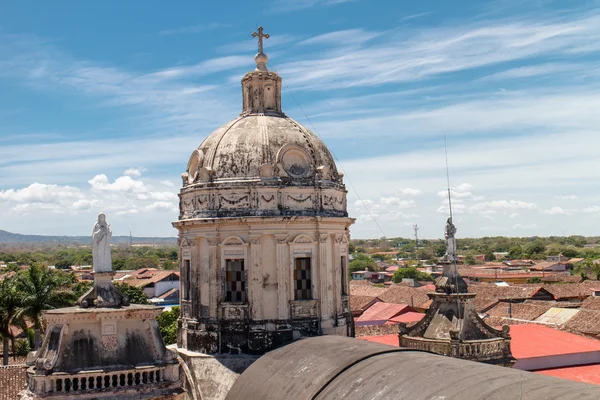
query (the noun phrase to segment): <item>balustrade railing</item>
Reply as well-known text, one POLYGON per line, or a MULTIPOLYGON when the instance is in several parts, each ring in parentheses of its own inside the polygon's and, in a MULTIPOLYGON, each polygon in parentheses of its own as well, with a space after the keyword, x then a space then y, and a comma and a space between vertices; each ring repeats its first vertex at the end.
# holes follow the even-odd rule
MULTIPOLYGON (((75 375, 62 374, 57 376, 44 377, 46 393, 69 393, 133 387, 162 382, 165 380, 164 368, 144 368, 135 370, 108 372, 104 373, 94 372, 82 373, 75 375)), ((34 379, 31 379, 30 385, 34 384, 34 379)), ((30 387, 31 390, 35 389, 30 387)))

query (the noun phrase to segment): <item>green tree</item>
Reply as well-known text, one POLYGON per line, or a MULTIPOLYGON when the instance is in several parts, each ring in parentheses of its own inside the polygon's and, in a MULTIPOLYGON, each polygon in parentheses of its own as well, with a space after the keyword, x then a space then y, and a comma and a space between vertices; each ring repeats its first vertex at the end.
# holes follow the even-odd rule
POLYGON ((56 268, 61 269, 68 269, 73 265, 72 262, 68 259, 58 259, 54 264, 56 268))
POLYGON ((496 261, 496 257, 494 254, 493 250, 488 248, 485 252, 485 260, 489 262, 491 262, 496 261))
POLYGON ((521 246, 519 245, 514 245, 516 246, 512 246, 509 250, 509 255, 511 259, 518 259, 522 258, 523 254, 523 250, 521 246))
POLYGON ((590 269, 590 271, 595 280, 600 280, 600 264, 596 264, 592 263, 590 269))
POLYGON ((43 323, 41 315, 43 310, 52 309, 68 306, 72 304, 74 300, 74 296, 70 288, 73 283, 73 276, 60 271, 51 270, 44 266, 34 263, 31 267, 17 275, 16 280, 17 287, 22 295, 22 306, 21 311, 22 315, 30 318, 34 324, 34 349, 37 350, 40 344, 40 333, 43 327, 43 323))
POLYGON ((135 286, 132 286, 126 283, 115 283, 115 287, 125 295, 129 298, 130 303, 135 304, 150 304, 147 295, 143 291, 143 289, 135 286))
POLYGON ((358 271, 366 271, 364 270, 375 271, 376 269, 376 263, 371 257, 366 254, 362 253, 358 253, 353 260, 349 263, 349 269, 350 273, 358 271))
POLYGON ((179 307, 175 306, 169 311, 164 311, 156 318, 157 320, 161 335, 165 344, 166 345, 173 344, 177 342, 177 321, 179 317, 180 311, 179 307))
POLYGON ((167 270, 174 270, 177 268, 177 264, 170 260, 165 260, 162 264, 162 269, 167 270))
POLYGON ((20 315, 19 311, 22 303, 22 297, 13 279, 5 279, 0 284, 0 336, 3 342, 3 365, 8 365, 9 357, 9 342, 12 342, 13 348, 13 354, 15 349, 15 340, 11 328, 16 325, 21 325, 20 315))
POLYGON ((523 252, 527 254, 530 257, 537 255, 545 254, 546 248, 544 241, 540 239, 537 239, 533 241, 526 244, 523 250, 523 252))
POLYGON ((178 251, 177 249, 173 249, 169 251, 168 256, 169 260, 173 261, 177 261, 178 259, 178 251))
POLYGON ((409 267, 407 268, 400 268, 393 274, 392 280, 394 283, 398 283, 402 281, 402 279, 413 279, 419 281, 434 281, 433 277, 429 274, 420 271, 414 267, 409 267))
POLYGON ((477 260, 475 258, 472 254, 467 254, 464 259, 464 264, 469 265, 475 265, 477 264, 477 260))
POLYGON ((539 277, 532 277, 527 279, 526 283, 533 284, 538 283, 542 283, 542 279, 539 277))

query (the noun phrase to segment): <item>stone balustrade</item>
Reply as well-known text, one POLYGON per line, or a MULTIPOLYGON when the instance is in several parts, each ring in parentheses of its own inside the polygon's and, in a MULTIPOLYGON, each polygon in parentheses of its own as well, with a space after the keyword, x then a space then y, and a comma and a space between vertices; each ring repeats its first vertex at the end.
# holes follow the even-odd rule
POLYGON ((72 375, 64 373, 55 373, 47 376, 41 375, 33 375, 29 381, 29 389, 33 392, 50 394, 71 394, 87 392, 110 390, 116 390, 122 388, 134 388, 154 384, 158 384, 167 380, 166 371, 166 367, 139 367, 134 369, 110 372, 96 371, 87 371, 72 375))
POLYGON ((492 339, 487 339, 472 341, 443 341, 412 337, 401 336, 401 347, 412 349, 425 351, 442 355, 460 358, 468 358, 474 360, 483 360, 504 355, 509 349, 509 342, 502 338, 492 339))

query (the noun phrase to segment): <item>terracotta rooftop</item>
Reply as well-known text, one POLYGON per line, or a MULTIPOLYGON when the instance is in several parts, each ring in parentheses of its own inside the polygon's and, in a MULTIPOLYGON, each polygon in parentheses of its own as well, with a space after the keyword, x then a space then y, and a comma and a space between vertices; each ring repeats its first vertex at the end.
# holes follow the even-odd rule
POLYGON ((379 301, 376 296, 366 296, 354 295, 350 295, 349 298, 350 311, 364 311, 364 309, 374 301, 379 301))
POLYGON ((554 296, 556 300, 565 299, 584 299, 592 294, 592 291, 590 289, 599 285, 599 281, 592 281, 588 280, 583 282, 578 283, 554 284, 550 284, 544 285, 544 288, 554 296))
MULTIPOLYGON (((555 306, 547 304, 539 304, 541 305, 534 304, 499 302, 499 303, 487 311, 486 314, 490 316, 508 318, 522 319, 531 321, 540 316, 550 309, 555 306), (510 308, 510 316, 509 313, 509 306, 510 308)), ((540 302, 543 303, 550 303, 548 302, 540 302)))
POLYGON ((123 282, 128 284, 132 286, 140 287, 144 287, 150 284, 153 284, 159 282, 172 275, 178 279, 179 279, 179 272, 173 271, 154 270, 152 271, 134 275, 130 278, 123 279, 123 282))
POLYGON ((372 296, 376 297, 386 292, 387 288, 384 288, 373 286, 373 284, 368 281, 361 281, 352 280, 350 283, 350 295, 367 296, 372 296))
POLYGON ((555 329, 545 326, 533 324, 526 324, 512 326, 510 331, 511 339, 511 349, 513 354, 517 359, 579 353, 592 352, 600 351, 600 341, 583 337, 555 329))
POLYGON ((368 322, 375 322, 372 324, 383 324, 392 318, 404 312, 413 311, 407 304, 400 304, 377 302, 370 307, 360 316, 354 321, 358 324, 365 324, 368 322))
POLYGON ((539 291, 542 287, 541 285, 533 286, 519 286, 515 285, 511 286, 498 286, 494 284, 482 284, 480 285, 473 285, 469 286, 469 292, 478 294, 473 301, 473 302, 478 312, 484 312, 490 308, 495 306, 500 300, 522 300, 529 299, 539 291))
POLYGON ((384 303, 407 304, 412 307, 417 307, 422 308, 421 306, 429 302, 430 298, 427 295, 427 291, 421 290, 411 287, 397 285, 393 285, 386 291, 378 296, 384 303))
POLYGON ((20 366, 16 365, 10 365, 8 366, 0 366, 0 400, 14 400, 19 398, 18 393, 22 391, 25 387, 26 381, 26 374, 25 372, 26 368, 24 365, 20 366))
POLYGON ((566 331, 575 333, 591 337, 600 338, 600 311, 581 309, 577 314, 567 321, 563 328, 566 331))
POLYGON ((388 320, 387 324, 393 324, 404 323, 417 322, 421 320, 425 315, 426 314, 415 312, 410 311, 405 313, 404 313, 394 317, 388 320))
POLYGON ((600 364, 593 365, 589 365, 570 367, 549 369, 547 370, 541 370, 535 371, 535 373, 576 381, 599 385, 600 385, 600 364))

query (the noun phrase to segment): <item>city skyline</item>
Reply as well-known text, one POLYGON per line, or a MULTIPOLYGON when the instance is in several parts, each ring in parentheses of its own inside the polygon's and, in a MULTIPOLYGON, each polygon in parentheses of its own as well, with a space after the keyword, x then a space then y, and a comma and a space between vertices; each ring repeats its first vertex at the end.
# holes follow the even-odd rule
POLYGON ((222 4, 149 5, 143 9, 133 4, 64 2, 59 5, 16 3, 6 5, 0 24, 0 229, 17 233, 55 235, 88 235, 98 211, 107 212, 116 235, 176 236, 170 222, 178 219, 178 190, 189 156, 213 130, 237 116, 241 110, 240 78, 253 67, 257 41, 250 36, 260 23, 271 36, 264 44, 270 67, 283 77, 283 111, 320 136, 335 155, 347 185, 350 216, 358 220, 351 228, 352 238, 413 237, 412 226, 418 224, 422 238, 441 237, 448 212, 444 144, 447 138, 454 215, 459 237, 594 235, 600 212, 600 194, 596 188, 597 107, 600 102, 598 61, 600 14, 596 1, 582 2, 577 10, 564 0, 524 5, 509 1, 404 4, 388 1, 274 0, 248 4, 236 1, 225 16, 222 4))

